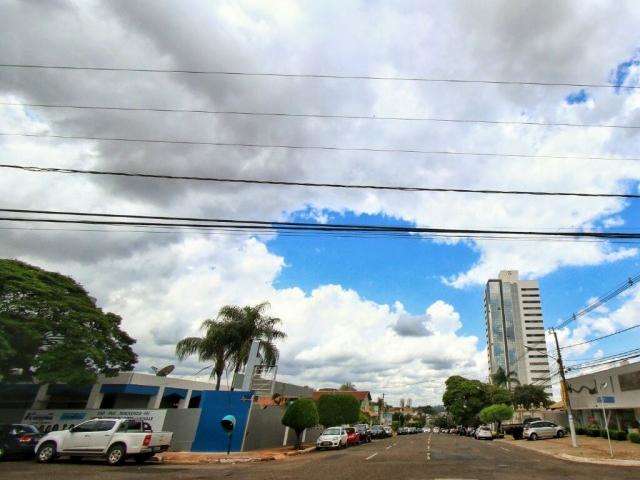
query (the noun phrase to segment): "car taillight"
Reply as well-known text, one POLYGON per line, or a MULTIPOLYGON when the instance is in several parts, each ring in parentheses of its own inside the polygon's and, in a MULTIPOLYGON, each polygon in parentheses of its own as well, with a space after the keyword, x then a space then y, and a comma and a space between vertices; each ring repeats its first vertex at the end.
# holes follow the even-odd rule
POLYGON ((33 438, 29 435, 23 435, 19 437, 18 440, 21 443, 30 443, 32 439, 33 438))
POLYGON ((143 446, 149 446, 149 445, 151 441, 152 436, 150 435, 146 435, 143 441, 143 446))

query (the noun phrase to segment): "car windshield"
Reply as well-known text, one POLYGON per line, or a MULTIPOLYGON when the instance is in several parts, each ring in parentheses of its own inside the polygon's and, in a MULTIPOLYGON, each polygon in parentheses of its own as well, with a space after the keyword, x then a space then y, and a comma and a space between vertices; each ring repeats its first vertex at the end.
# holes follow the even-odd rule
POLYGON ((324 431, 323 435, 340 435, 341 433, 341 429, 336 427, 332 428, 330 428, 324 431))

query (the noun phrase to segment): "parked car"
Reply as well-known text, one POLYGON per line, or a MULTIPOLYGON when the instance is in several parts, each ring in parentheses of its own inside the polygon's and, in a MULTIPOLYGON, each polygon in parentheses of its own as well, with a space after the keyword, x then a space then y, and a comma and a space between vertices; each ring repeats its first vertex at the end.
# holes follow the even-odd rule
POLYGON ((540 438, 562 438, 566 433, 565 428, 549 421, 534 421, 536 422, 531 422, 526 425, 523 431, 523 436, 528 440, 536 440, 540 438))
POLYGON ((347 446, 354 446, 358 445, 362 443, 362 439, 360 435, 356 430, 354 427, 345 427, 345 430, 347 434, 347 446))
POLYGON ((490 427, 486 426, 481 426, 476 429, 475 434, 475 438, 480 440, 485 439, 491 440, 493 439, 493 435, 490 427))
POLYGON ((384 429, 381 425, 373 425, 371 428, 371 434, 372 438, 378 439, 387 437, 387 435, 384 429))
POLYGON ((431 428, 429 427, 423 427, 423 430, 422 428, 423 433, 431 433, 431 428))
POLYGON ((367 443, 371 442, 372 438, 371 430, 368 424, 355 424, 354 427, 360 436, 361 443, 367 443))
POLYGON ((532 422, 542 421, 542 419, 538 417, 531 417, 523 419, 521 422, 517 419, 506 422, 502 424, 502 431, 506 434, 510 434, 514 439, 518 440, 523 438, 524 429, 532 422))
POLYGON ((385 434, 386 438, 394 436, 393 435, 393 431, 391 427, 389 426, 385 426, 383 427, 385 434))
POLYGON ((330 427, 323 431, 316 441, 316 449, 321 450, 327 448, 334 448, 339 449, 347 447, 348 435, 345 427, 330 427))
POLYGON ((438 427, 433 427, 433 433, 440 433, 440 428, 438 427))
POLYGON ((42 463, 50 462, 62 455, 68 455, 73 459, 79 459, 83 457, 92 456, 104 457, 109 465, 122 465, 127 458, 132 458, 138 463, 143 463, 148 460, 156 453, 169 449, 173 433, 169 432, 151 432, 145 426, 145 422, 133 419, 115 418, 97 418, 86 421, 66 430, 52 431, 43 436, 38 442, 35 449, 37 460, 42 463))
POLYGON ((466 430, 466 436, 474 436, 475 430, 476 430, 475 427, 467 427, 466 430))
POLYGON ((31 458, 34 454, 34 449, 38 441, 43 436, 35 426, 27 424, 4 424, 0 426, 0 460, 11 457, 31 458))

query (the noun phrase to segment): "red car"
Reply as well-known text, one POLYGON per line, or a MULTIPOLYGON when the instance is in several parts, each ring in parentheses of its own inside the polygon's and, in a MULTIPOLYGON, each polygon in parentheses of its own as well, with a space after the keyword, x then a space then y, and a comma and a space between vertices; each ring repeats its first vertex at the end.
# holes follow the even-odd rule
POLYGON ((351 446, 360 444, 361 440, 359 433, 357 432, 355 428, 351 427, 346 427, 348 428, 345 428, 347 435, 347 446, 351 446))

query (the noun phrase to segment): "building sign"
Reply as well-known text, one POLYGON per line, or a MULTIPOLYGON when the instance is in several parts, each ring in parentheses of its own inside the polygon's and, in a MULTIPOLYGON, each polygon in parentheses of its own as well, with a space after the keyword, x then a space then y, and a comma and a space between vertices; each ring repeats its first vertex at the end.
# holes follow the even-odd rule
POLYGON ((596 400, 597 403, 615 403, 615 397, 613 396, 600 396, 602 397, 597 397, 596 400))
POLYGON ((27 410, 24 415, 22 423, 30 424, 36 426, 41 432, 45 432, 68 429, 82 422, 95 418, 129 418, 140 419, 150 424, 154 431, 161 431, 165 420, 166 410, 128 409, 110 409, 88 410, 81 409, 79 410, 27 410))
POLYGON ((620 391, 625 391, 640 390, 640 371, 636 371, 618 375, 618 379, 620 386, 620 391))

